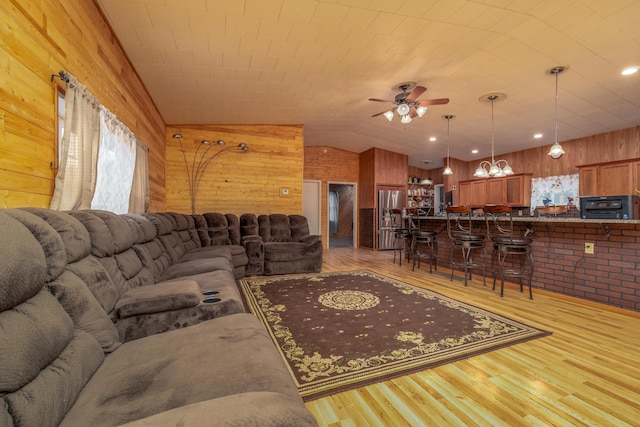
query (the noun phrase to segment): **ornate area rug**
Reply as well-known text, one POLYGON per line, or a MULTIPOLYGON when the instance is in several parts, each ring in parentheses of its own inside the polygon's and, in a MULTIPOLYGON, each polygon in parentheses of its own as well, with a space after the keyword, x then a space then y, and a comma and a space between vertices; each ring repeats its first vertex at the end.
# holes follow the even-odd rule
POLYGON ((430 291, 366 270, 341 272, 292 275, 241 279, 239 283, 251 311, 263 322, 286 363, 305 401, 461 359, 527 340, 548 335, 549 333, 430 291))

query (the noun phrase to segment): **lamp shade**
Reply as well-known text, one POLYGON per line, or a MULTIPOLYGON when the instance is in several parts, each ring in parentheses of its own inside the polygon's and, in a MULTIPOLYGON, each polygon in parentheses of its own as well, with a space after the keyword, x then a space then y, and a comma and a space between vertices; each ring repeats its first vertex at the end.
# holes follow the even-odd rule
POLYGON ((452 169, 448 166, 446 166, 443 172, 443 175, 452 175, 453 173, 452 169))
POLYGON ((427 112, 428 108, 429 107, 423 106, 418 106, 416 109, 416 111, 419 117, 423 117, 426 112, 427 112))
POLYGON ((561 157, 565 152, 560 144, 556 142, 552 146, 549 152, 548 151, 548 155, 555 159, 557 159, 561 157))
POLYGON ((397 107, 397 111, 399 115, 403 116, 407 115, 410 111, 410 108, 408 104, 404 103, 402 103, 397 107))
POLYGON ((407 114, 408 115, 403 115, 401 118, 401 123, 406 124, 406 123, 410 123, 412 120, 412 118, 407 114))
POLYGON ((393 110, 389 110, 383 114, 385 118, 389 121, 392 121, 394 117, 394 112, 393 110))

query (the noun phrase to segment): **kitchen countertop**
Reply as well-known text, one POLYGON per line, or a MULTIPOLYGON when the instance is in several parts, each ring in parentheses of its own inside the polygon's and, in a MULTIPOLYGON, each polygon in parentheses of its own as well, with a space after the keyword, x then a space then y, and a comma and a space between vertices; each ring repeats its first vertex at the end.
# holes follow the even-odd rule
MULTIPOLYGON (((547 223, 584 223, 607 224, 640 224, 640 220, 624 219, 585 219, 577 217, 565 217, 561 215, 556 216, 513 216, 513 222, 524 222, 528 223, 532 222, 547 223)), ((418 220, 446 220, 446 216, 418 216, 418 220)), ((480 215, 472 217, 475 220, 484 220, 484 216, 480 215)))

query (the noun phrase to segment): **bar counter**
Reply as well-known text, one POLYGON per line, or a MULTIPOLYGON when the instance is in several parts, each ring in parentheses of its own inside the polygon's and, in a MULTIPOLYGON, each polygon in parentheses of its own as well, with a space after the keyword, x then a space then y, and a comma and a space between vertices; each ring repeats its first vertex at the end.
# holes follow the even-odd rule
MULTIPOLYGON (((578 217, 552 216, 527 216, 513 216, 515 234, 526 235, 533 240, 532 251, 535 267, 532 282, 534 293, 536 288, 599 302, 640 312, 640 220, 618 219, 583 219, 578 217), (594 254, 585 254, 585 242, 594 244, 594 254)), ((446 230, 446 216, 416 216, 420 224, 420 229, 438 232, 438 265, 448 268, 450 264, 451 243, 446 230)), ((485 231, 484 216, 478 214, 475 218, 479 233, 485 231)), ((490 267, 491 245, 486 244, 488 256, 487 271, 488 284, 492 282, 490 267)), ((518 291, 512 288, 506 288, 504 297, 508 298, 510 293, 518 291)), ((461 277, 463 273, 455 272, 455 277, 461 277)))

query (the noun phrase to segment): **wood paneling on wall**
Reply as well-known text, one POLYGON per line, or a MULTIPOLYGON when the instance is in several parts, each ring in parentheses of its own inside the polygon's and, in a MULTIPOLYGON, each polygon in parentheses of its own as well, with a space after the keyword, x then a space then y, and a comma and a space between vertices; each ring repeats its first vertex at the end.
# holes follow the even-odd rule
POLYGON ((59 78, 51 83, 51 75, 63 70, 72 74, 149 147, 149 161, 151 196, 151 210, 164 210, 165 189, 164 176, 164 123, 148 94, 113 35, 103 16, 93 1, 74 1, 44 0, 33 2, 18 0, 6 0, 0 3, 0 59, 0 199, 0 207, 38 206, 48 208, 54 189, 55 174, 50 168, 50 161, 55 163, 57 142, 55 108, 55 85, 60 83, 59 78))
MULTIPOLYGON (((634 127, 572 140, 560 142, 566 153, 559 159, 553 159, 547 155, 551 145, 500 155, 495 155, 496 159, 505 159, 513 169, 515 173, 532 173, 535 178, 579 173, 576 166, 601 163, 612 161, 640 158, 640 126, 634 127)), ((466 163, 464 170, 464 177, 460 176, 459 180, 465 180, 474 179, 473 174, 481 160, 490 160, 489 158, 466 163)))
MULTIPOLYGON (((336 182, 358 183, 359 179, 359 157, 358 153, 343 150, 329 147, 317 146, 305 147, 304 160, 304 179, 309 180, 318 180, 322 181, 321 210, 321 230, 324 248, 328 247, 328 210, 327 181, 336 182)), ((357 224, 354 224, 354 230, 358 229, 357 224)))
MULTIPOLYGON (((211 161, 202 176, 197 195, 196 212, 209 212, 232 213, 239 215, 246 213, 265 214, 275 213, 302 214, 302 190, 304 163, 304 142, 302 126, 234 125, 167 126, 166 137, 166 207, 168 211, 191 213, 191 205, 188 181, 184 161, 179 143, 171 137, 175 133, 182 134, 186 157, 191 169, 196 149, 202 140, 216 141, 221 140, 226 142, 226 147, 236 146, 240 143, 246 143, 250 149, 246 152, 231 149, 211 161), (288 197, 280 194, 282 187, 288 189, 288 197)), ((213 146, 207 155, 220 151, 219 146, 213 146)), ((202 148, 198 153, 198 159, 203 152, 202 148)))

